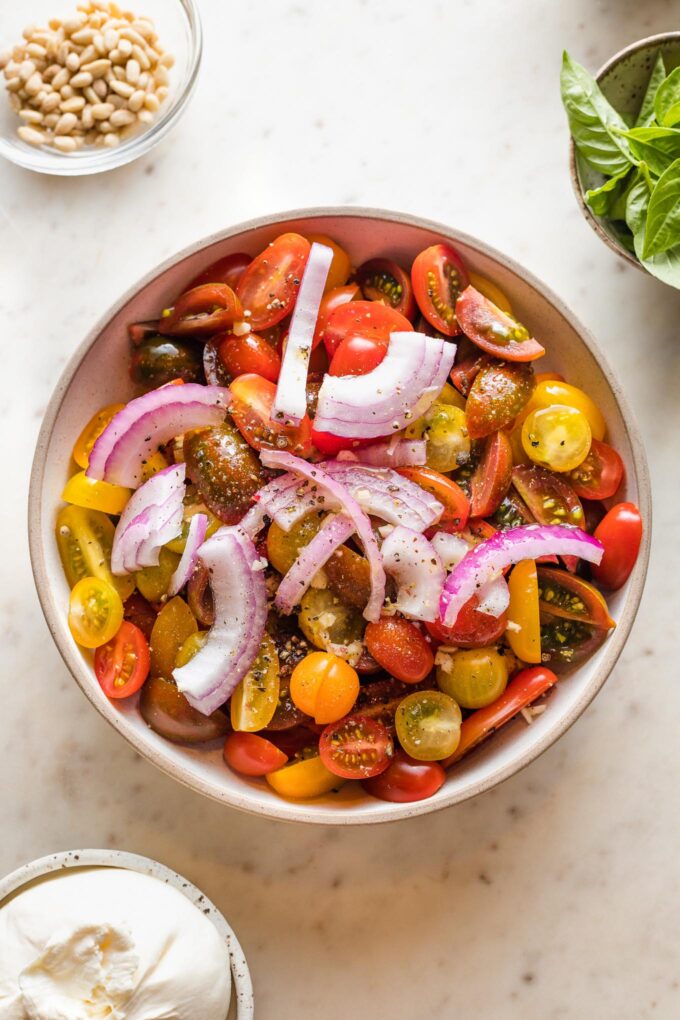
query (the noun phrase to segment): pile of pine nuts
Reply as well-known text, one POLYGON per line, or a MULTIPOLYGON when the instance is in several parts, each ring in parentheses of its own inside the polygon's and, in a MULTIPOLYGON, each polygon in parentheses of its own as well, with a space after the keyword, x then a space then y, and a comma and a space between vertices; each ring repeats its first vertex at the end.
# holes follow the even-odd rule
POLYGON ((150 124, 168 94, 169 72, 175 59, 161 49, 153 23, 128 11, 122 11, 114 1, 89 0, 78 6, 76 15, 66 20, 51 19, 47 28, 27 27, 23 32, 24 41, 9 53, 0 55, 0 66, 5 78, 11 106, 23 123, 16 131, 25 143, 37 146, 51 146, 63 153, 72 153, 85 146, 117 147, 122 139, 150 124))

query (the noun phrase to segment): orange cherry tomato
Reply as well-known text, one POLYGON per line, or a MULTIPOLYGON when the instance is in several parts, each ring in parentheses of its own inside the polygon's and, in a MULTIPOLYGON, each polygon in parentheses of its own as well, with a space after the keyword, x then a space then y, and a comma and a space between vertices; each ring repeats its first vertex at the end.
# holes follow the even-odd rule
POLYGON ((532 361, 544 354, 545 350, 540 343, 530 336, 529 331, 511 315, 500 308, 473 287, 469 286, 460 295, 456 304, 456 314, 460 328, 473 343, 483 350, 505 361, 521 362, 532 361))
POLYGON ((414 482, 422 488, 434 495, 445 508, 441 520, 452 525, 459 531, 465 527, 470 513, 470 506, 468 498, 463 490, 457 483, 433 469, 425 467, 398 468, 398 473, 414 482))
POLYGON ((306 457, 312 451, 311 422, 306 414, 298 426, 288 426, 271 419, 272 410, 276 393, 276 384, 257 374, 249 373, 235 377, 230 386, 232 401, 229 408, 230 413, 237 427, 250 446, 258 450, 265 448, 286 449, 299 456, 306 457))
POLYGON ((294 669, 290 679, 290 694, 296 706, 320 724, 328 724, 342 718, 350 712, 359 693, 359 679, 356 670, 336 654, 324 652, 311 652, 294 669))
POLYGON ((171 309, 161 317, 158 327, 160 333, 175 336, 207 336, 230 328, 235 322, 244 318, 241 303, 232 289, 227 284, 211 283, 196 287, 182 294, 171 309))
POLYGON ((224 369, 228 380, 244 374, 257 374, 273 383, 277 382, 281 367, 281 359, 276 349, 256 333, 249 333, 241 336, 227 335, 218 344, 217 355, 224 369))
POLYGON ((412 264, 411 275, 415 298, 422 315, 435 329, 446 336, 453 336, 460 332, 460 326, 457 319, 456 305, 460 295, 468 285, 469 281, 467 271, 461 258, 455 250, 449 245, 441 243, 427 248, 418 255, 412 264))
POLYGON ((325 293, 320 305, 312 346, 313 350, 322 342, 326 326, 333 312, 341 306, 361 297, 361 290, 358 284, 347 284, 347 285, 335 288, 325 293))
POLYGON ((226 763, 232 770, 244 775, 254 777, 263 776, 285 766, 289 758, 272 742, 254 733, 240 732, 233 732, 227 736, 223 750, 223 756, 226 763))
POLYGON ((232 253, 213 263, 209 266, 191 282, 187 290, 195 288, 204 284, 217 283, 225 284, 235 290, 241 277, 252 260, 251 256, 243 253, 232 253))
POLYGON ((307 235, 307 240, 311 243, 317 243, 332 249, 333 256, 323 293, 327 293, 346 284, 351 272, 351 261, 347 252, 337 242, 325 235, 307 235))
POLYGON ((84 427, 75 443, 72 454, 74 460, 83 470, 89 466, 89 456, 96 441, 112 419, 118 412, 124 409, 125 404, 119 403, 106 406, 96 413, 84 427))
POLYGON ((255 331, 266 329, 278 323, 292 311, 311 247, 309 241, 300 235, 290 232, 279 236, 254 258, 243 274, 237 286, 237 295, 247 315, 246 319, 255 331))
POLYGON ((134 694, 142 687, 148 676, 150 668, 150 652, 148 642, 140 629, 125 619, 114 638, 95 650, 94 667, 97 679, 107 697, 114 699, 126 698, 134 694))
POLYGON ((365 642, 369 653, 378 664, 394 677, 406 683, 418 683, 426 678, 433 669, 434 659, 431 647, 418 627, 413 623, 399 616, 383 616, 377 623, 368 623, 365 633, 365 642))
POLYGON ((280 796, 296 799, 309 799, 339 789, 345 781, 341 778, 328 770, 318 754, 314 756, 292 761, 280 768, 267 774, 266 778, 268 783, 280 796))
POLYGON ((617 590, 623 586, 633 570, 639 551, 643 533, 642 519, 638 507, 631 503, 625 502, 616 505, 610 509, 595 530, 594 535, 604 546, 604 555, 600 564, 592 567, 592 575, 597 583, 611 590, 617 590))
POLYGON ((370 301, 352 300, 337 307, 330 316, 323 332, 323 338, 330 360, 342 341, 351 336, 360 336, 370 340, 387 341, 393 331, 413 331, 413 325, 409 320, 389 306, 370 301))
POLYGON ((539 595, 536 565, 533 560, 525 560, 517 564, 510 574, 508 582, 510 597, 506 638, 512 650, 520 660, 530 663, 541 663, 539 595))

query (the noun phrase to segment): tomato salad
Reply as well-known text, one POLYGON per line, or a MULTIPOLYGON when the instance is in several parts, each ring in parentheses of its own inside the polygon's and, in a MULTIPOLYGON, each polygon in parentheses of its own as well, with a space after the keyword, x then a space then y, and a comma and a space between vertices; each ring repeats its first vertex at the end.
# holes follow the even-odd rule
POLYGON ((642 523, 635 505, 615 502, 624 478, 623 460, 607 441, 606 422, 592 398, 558 374, 535 371, 545 348, 513 314, 509 300, 492 281, 474 275, 449 243, 435 243, 417 256, 409 270, 385 255, 353 268, 351 256, 329 238, 285 233, 254 257, 233 253, 210 266, 153 322, 130 324, 130 373, 141 395, 101 409, 78 436, 72 455, 79 469, 66 484, 55 533, 71 592, 68 622, 75 641, 94 652, 94 674, 110 699, 136 697, 145 723, 170 741, 193 745, 222 740, 226 765, 246 777, 263 777, 282 797, 307 798, 327 793, 354 779, 374 797, 401 803, 430 797, 442 786, 448 768, 520 711, 529 723, 559 676, 594 654, 614 626, 604 594, 626 583, 641 543, 642 523))

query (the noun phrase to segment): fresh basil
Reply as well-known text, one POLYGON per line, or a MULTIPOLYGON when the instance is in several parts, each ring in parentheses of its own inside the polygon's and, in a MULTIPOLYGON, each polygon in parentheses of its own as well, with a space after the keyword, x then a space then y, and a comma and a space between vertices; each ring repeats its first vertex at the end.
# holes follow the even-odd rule
POLYGON ((676 128, 650 126, 634 128, 626 132, 625 136, 628 140, 632 150, 637 157, 647 163, 651 172, 656 176, 661 176, 676 159, 680 158, 680 130, 676 128))
POLYGON ((650 190, 644 175, 640 174, 638 179, 629 192, 627 203, 626 220, 634 236, 634 251, 641 263, 649 273, 669 285, 680 288, 680 242, 664 252, 648 258, 643 257, 645 241, 645 232, 650 200, 650 190))
POLYGON ((594 79, 583 67, 572 60, 565 51, 563 58, 561 77, 561 96, 568 117, 571 133, 578 151, 590 166, 608 176, 614 176, 622 173, 632 164, 637 162, 624 135, 627 129, 625 121, 611 106, 602 93, 594 79))
POLYGON ((676 159, 658 180, 650 196, 647 214, 643 257, 647 259, 668 250, 680 240, 680 159, 676 159))
POLYGON ((677 67, 662 81, 657 90, 654 100, 654 108, 656 119, 659 125, 668 127, 680 122, 680 67, 677 67))
POLYGON ((627 168, 619 174, 606 180, 600 187, 586 191, 585 198, 587 203, 591 210, 598 216, 609 216, 613 217, 613 207, 618 202, 625 191, 631 168, 627 168))
POLYGON ((655 118, 654 102, 657 91, 662 82, 666 77, 666 69, 662 53, 659 51, 647 86, 645 94, 636 122, 636 127, 647 127, 651 125, 655 118))

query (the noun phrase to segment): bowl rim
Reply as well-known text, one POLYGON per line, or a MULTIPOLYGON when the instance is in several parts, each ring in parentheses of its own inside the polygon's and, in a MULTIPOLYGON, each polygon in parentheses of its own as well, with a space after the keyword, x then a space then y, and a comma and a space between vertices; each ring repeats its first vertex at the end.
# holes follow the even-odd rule
MULTIPOLYGON (((584 217, 594 231, 611 250, 639 271, 649 275, 644 266, 631 252, 616 243, 604 229, 598 219, 586 203, 579 175, 576 157, 576 147, 571 133, 569 139, 569 158, 570 176, 572 187, 584 217)), ((680 42, 680 31, 670 31, 653 35, 636 41, 620 50, 607 60, 594 75, 597 83, 624 59, 650 46, 657 46, 670 41, 680 42)))
POLYGON ((175 0, 183 10, 189 25, 191 44, 186 78, 173 105, 164 111, 162 107, 158 118, 146 129, 133 136, 125 143, 114 149, 94 149, 76 154, 76 159, 68 155, 29 146, 25 149, 13 146, 0 136, 0 155, 15 165, 31 171, 49 176, 70 177, 93 175, 105 172, 127 165, 150 151, 170 132, 184 113, 195 90, 202 61, 203 47, 203 29, 197 0, 175 0), (51 157, 50 162, 44 157, 51 157))
POLYGON ((637 422, 615 375, 593 336, 552 290, 517 262, 471 235, 418 216, 369 207, 329 206, 296 209, 251 219, 193 242, 152 269, 133 285, 98 319, 66 364, 49 401, 37 441, 31 473, 28 506, 29 551, 36 590, 51 635, 68 670, 99 713, 143 756, 172 778, 214 800, 253 814, 285 821, 345 825, 372 824, 395 821, 440 810, 469 799, 496 786, 525 768, 565 733, 581 715, 604 685, 623 649, 639 607, 648 567, 652 524, 651 485, 646 456, 637 422), (556 727, 542 736, 536 745, 461 791, 407 804, 394 804, 378 801, 370 814, 356 813, 350 805, 339 810, 306 802, 282 800, 264 805, 252 801, 245 788, 237 794, 216 791, 200 778, 186 774, 184 767, 169 761, 150 748, 138 734, 127 731, 123 717, 109 704, 95 701, 91 687, 91 677, 73 643, 59 641, 56 622, 64 608, 58 606, 49 581, 42 542, 42 507, 40 498, 50 437, 63 401, 82 360, 106 326, 138 292, 177 263, 207 247, 249 231, 310 218, 372 219, 422 229, 454 243, 461 242, 519 276, 556 309, 597 361, 619 409, 624 431, 630 444, 640 510, 645 524, 640 551, 617 627, 604 646, 605 654, 593 679, 556 727))
POLYGON ((226 1020, 233 1014, 233 1003, 236 1003, 236 1020, 252 1020, 254 1013, 253 987, 248 965, 238 938, 220 910, 196 886, 181 875, 160 862, 148 857, 127 851, 107 848, 88 849, 54 852, 25 864, 0 879, 0 910, 9 898, 20 892, 36 880, 56 872, 97 867, 106 867, 124 869, 153 877, 173 887, 183 895, 211 922, 226 945, 229 956, 233 987, 229 1012, 226 1020))

